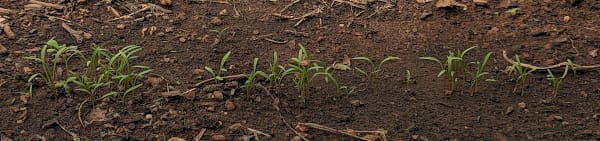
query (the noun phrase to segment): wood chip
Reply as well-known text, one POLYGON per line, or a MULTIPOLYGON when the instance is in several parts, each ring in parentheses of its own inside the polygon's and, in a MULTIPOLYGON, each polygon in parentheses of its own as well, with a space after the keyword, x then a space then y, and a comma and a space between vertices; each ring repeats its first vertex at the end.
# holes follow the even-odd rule
POLYGON ((38 4, 43 6, 46 7, 55 8, 53 9, 61 10, 65 8, 65 6, 56 4, 48 3, 35 0, 30 0, 29 3, 34 4, 38 4))
POLYGON ((11 29, 10 25, 6 24, 4 24, 2 25, 4 33, 8 36, 9 39, 15 39, 16 34, 15 36, 15 34, 11 29))

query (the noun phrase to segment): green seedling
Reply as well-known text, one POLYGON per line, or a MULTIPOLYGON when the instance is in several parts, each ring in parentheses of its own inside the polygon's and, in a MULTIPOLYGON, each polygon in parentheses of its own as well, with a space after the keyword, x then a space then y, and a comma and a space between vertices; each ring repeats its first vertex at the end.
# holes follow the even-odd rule
POLYGON ((251 92, 249 91, 255 88, 256 79, 257 75, 259 76, 268 77, 268 75, 262 71, 257 71, 256 67, 257 67, 258 62, 258 58, 254 58, 252 68, 253 66, 253 70, 249 75, 248 73, 247 80, 246 79, 244 88, 245 86, 246 93, 247 93, 251 92))
POLYGON ((76 76, 73 76, 68 79, 68 81, 75 84, 80 88, 75 89, 75 91, 78 91, 84 93, 88 95, 93 106, 94 105, 95 105, 97 90, 101 89, 102 87, 106 86, 111 82, 103 83, 97 83, 92 80, 84 75, 78 75, 74 73, 72 74, 76 76))
POLYGON ((47 44, 42 47, 39 58, 35 56, 25 57, 25 59, 32 60, 40 64, 41 72, 32 75, 28 80, 31 82, 37 77, 41 77, 49 88, 53 90, 62 87, 68 90, 68 86, 64 80, 58 80, 61 78, 56 78, 58 74, 57 73, 58 66, 62 61, 65 65, 66 70, 69 70, 68 65, 69 60, 74 56, 78 55, 82 56, 81 51, 77 50, 77 46, 73 46, 59 45, 57 41, 52 39, 47 42, 47 44))
POLYGON ((361 60, 369 63, 370 65, 370 67, 368 71, 367 71, 364 69, 363 69, 356 67, 355 68, 358 72, 364 75, 368 80, 372 80, 374 75, 374 77, 379 77, 380 72, 384 71, 383 70, 382 68, 383 64, 384 64, 389 61, 397 61, 401 59, 398 57, 396 57, 390 56, 381 61, 380 63, 376 65, 374 61, 366 57, 355 57, 351 59, 354 60, 361 60))
MULTIPOLYGON (((326 67, 323 72, 319 72, 315 73, 311 79, 311 80, 315 78, 316 76, 320 75, 324 76, 324 81, 329 84, 330 83, 334 86, 336 91, 335 94, 338 95, 341 93, 342 89, 338 82, 335 78, 333 74, 334 70, 333 67, 326 67)), ((341 64, 336 64, 338 68, 350 69, 348 66, 341 64)))
POLYGON ((111 72, 109 76, 101 76, 104 77, 109 77, 116 82, 118 93, 113 93, 105 94, 102 98, 113 95, 117 95, 123 102, 126 96, 137 89, 143 85, 137 81, 142 78, 153 70, 148 68, 150 67, 135 65, 137 66, 132 66, 130 61, 136 58, 133 54, 141 50, 141 47, 133 45, 129 45, 119 50, 116 54, 112 55, 108 62, 107 66, 102 67, 99 69, 103 71, 102 75, 107 72, 111 72))
POLYGON ((569 63, 567 65, 571 70, 573 73, 573 75, 576 75, 576 67, 574 63, 569 59, 567 59, 567 63, 569 63))
POLYGON ((305 88, 309 86, 310 86, 311 81, 310 83, 311 78, 310 77, 315 73, 322 67, 317 64, 315 60, 311 60, 311 59, 305 48, 300 43, 299 45, 300 49, 296 58, 290 58, 291 63, 288 64, 289 68, 285 71, 282 73, 285 75, 290 74, 294 74, 294 83, 296 87, 300 94, 300 97, 305 98, 305 88))
POLYGON ((514 89, 513 88, 513 92, 514 94, 519 87, 520 87, 520 92, 522 97, 523 93, 523 91, 525 87, 527 80, 528 75, 535 71, 535 69, 531 69, 525 68, 521 66, 521 62, 518 56, 518 54, 513 61, 513 63, 510 70, 509 71, 509 75, 511 78, 511 80, 515 80, 517 82, 517 83, 514 89), (517 75, 519 76, 515 79, 514 78, 512 74, 512 73, 516 71, 517 75))
POLYGON ((214 43, 213 41, 213 45, 215 45, 221 42, 223 38, 223 36, 225 32, 226 31, 227 31, 229 27, 226 27, 226 28, 219 30, 218 29, 210 30, 210 32, 218 33, 217 34, 217 38, 216 36, 214 43))
POLYGON ((94 81, 101 82, 108 82, 108 79, 101 79, 102 74, 104 74, 103 70, 104 71, 109 71, 100 69, 102 65, 103 67, 102 61, 108 58, 112 58, 110 56, 110 52, 106 49, 103 48, 99 46, 92 48, 92 54, 88 62, 87 63, 87 67, 85 71, 85 75, 92 77, 91 79, 98 78, 94 81), (99 74, 98 71, 102 71, 99 74))
MULTIPOLYGON (((446 58, 446 64, 444 64, 438 59, 434 57, 419 57, 419 59, 423 60, 427 60, 436 62, 440 65, 441 69, 441 70, 438 74, 438 78, 444 75, 448 76, 449 79, 451 83, 451 89, 452 93, 455 90, 458 79, 461 76, 465 76, 468 71, 468 66, 464 63, 463 59, 466 53, 473 49, 477 47, 478 46, 473 46, 463 51, 459 50, 455 52, 451 51, 449 51, 449 53, 446 58)), ((463 84, 467 81, 463 79, 463 84)))
POLYGON ((215 72, 213 69, 213 68, 206 66, 204 67, 206 71, 210 73, 212 75, 216 82, 219 82, 223 80, 223 75, 222 77, 223 72, 227 71, 224 66, 226 62, 231 54, 231 51, 228 51, 222 58, 218 69, 216 73, 215 72))
POLYGON ((271 83, 276 86, 279 86, 284 76, 283 73, 286 70, 284 66, 278 65, 278 55, 276 51, 273 54, 273 61, 270 65, 269 63, 269 68, 270 74, 267 75, 266 79, 271 83))
POLYGON ((474 73, 472 77, 471 90, 471 96, 473 96, 476 91, 477 93, 478 89, 478 85, 482 77, 490 73, 485 71, 484 72, 484 67, 485 67, 489 59, 492 54, 492 52, 490 52, 486 54, 482 62, 476 61, 478 62, 472 62, 469 64, 474 64, 477 66, 476 69, 476 73, 474 73))
POLYGON ((347 97, 348 97, 354 94, 355 93, 355 89, 347 86, 341 86, 340 89, 343 93, 342 94, 347 97))
POLYGON ((550 69, 547 69, 548 75, 547 74, 547 79, 551 81, 552 83, 553 88, 553 92, 552 93, 554 97, 556 97, 561 83, 564 79, 568 73, 570 67, 567 65, 564 70, 562 76, 558 77, 556 77, 550 69))
POLYGON ((410 71, 408 70, 406 70, 406 74, 405 81, 406 84, 414 83, 415 81, 412 76, 410 71))
POLYGON ((505 13, 507 13, 511 15, 512 16, 513 16, 517 15, 519 8, 512 8, 505 11, 505 13))

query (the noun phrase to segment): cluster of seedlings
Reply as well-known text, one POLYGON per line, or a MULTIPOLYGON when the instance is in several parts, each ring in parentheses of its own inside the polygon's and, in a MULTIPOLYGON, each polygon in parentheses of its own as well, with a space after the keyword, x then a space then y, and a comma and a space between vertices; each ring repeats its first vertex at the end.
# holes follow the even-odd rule
MULTIPOLYGON (((450 92, 454 92, 459 84, 460 89, 465 86, 468 80, 470 80, 470 95, 472 96, 478 92, 478 86, 484 76, 490 74, 484 69, 487 64, 493 52, 488 52, 481 61, 466 62, 465 55, 471 50, 478 46, 473 46, 463 51, 459 50, 455 51, 449 51, 444 64, 440 59, 433 57, 419 57, 419 59, 437 62, 440 66, 442 70, 438 73, 438 77, 447 76, 447 77, 451 84, 450 92)), ((531 74, 537 69, 531 68, 523 67, 518 55, 511 60, 512 64, 506 72, 510 78, 510 81, 514 81, 516 84, 513 93, 517 93, 517 89, 521 95, 523 95, 529 74, 531 74)), ((555 76, 553 72, 549 69, 546 69, 548 73, 547 78, 552 82, 553 90, 552 94, 555 98, 562 82, 570 70, 575 74, 575 66, 571 60, 567 60, 568 65, 565 65, 563 73, 560 77, 555 76)), ((494 79, 485 79, 485 81, 493 82, 497 80, 494 79)))
POLYGON ((143 85, 138 81, 153 70, 145 66, 133 65, 131 61, 138 57, 133 54, 143 49, 141 47, 133 45, 127 46, 114 53, 99 46, 93 48, 92 52, 89 56, 83 52, 79 50, 77 46, 60 45, 57 41, 51 39, 42 48, 39 56, 24 57, 37 63, 41 69, 39 73, 34 74, 29 77, 28 81, 30 85, 28 94, 32 95, 33 84, 37 78, 41 78, 48 87, 54 91, 63 90, 68 93, 72 91, 88 95, 92 104, 99 98, 105 98, 113 96, 118 97, 121 101, 125 101, 126 96, 132 93, 143 85), (78 58, 84 61, 86 65, 84 69, 69 69, 69 61, 74 58, 78 58), (60 65, 64 64, 65 68, 68 72, 66 77, 61 77, 62 69, 60 65), (75 70, 80 70, 83 72, 73 71, 75 70))
MULTIPOLYGON (((133 65, 131 61, 136 58, 135 53, 141 50, 140 46, 131 45, 123 48, 114 53, 101 47, 94 47, 89 57, 75 46, 60 45, 57 41, 51 39, 43 47, 39 56, 25 57, 39 64, 40 72, 30 76, 28 80, 30 85, 28 94, 32 94, 33 84, 36 78, 41 78, 50 89, 87 94, 90 102, 94 104, 97 99, 115 96, 124 101, 125 97, 141 87, 139 80, 152 71, 146 66, 133 65), (73 69, 83 71, 79 72, 69 69, 69 61, 74 58, 78 58, 86 62, 85 69, 73 69), (67 77, 61 77, 62 64, 69 73, 67 77)), ((299 44, 300 49, 296 57, 289 58, 289 63, 279 64, 277 51, 273 53, 273 59, 266 71, 256 70, 260 59, 254 58, 252 64, 252 70, 249 74, 245 74, 246 80, 243 87, 247 93, 256 88, 257 78, 262 77, 274 87, 281 85, 283 79, 291 77, 300 97, 304 99, 312 81, 321 75, 325 83, 334 87, 336 95, 344 95, 348 96, 354 93, 354 90, 339 83, 334 75, 335 69, 352 70, 349 66, 342 64, 335 64, 324 68, 321 61, 313 59, 303 45, 299 44)), ((466 54, 477 47, 475 46, 464 50, 449 51, 445 63, 434 57, 419 57, 419 59, 433 61, 439 64, 441 69, 437 77, 447 77, 451 85, 450 92, 454 92, 458 88, 464 88, 469 83, 471 97, 478 92, 478 86, 488 73, 485 68, 493 52, 487 53, 481 61, 466 62, 466 54)), ((355 57, 351 59, 366 62, 370 65, 364 68, 354 67, 357 72, 365 76, 368 82, 378 78, 383 71, 382 66, 388 62, 401 60, 397 57, 389 56, 378 63, 367 57, 355 57)), ((528 75, 537 70, 523 67, 518 56, 515 56, 507 73, 512 81, 517 82, 513 92, 520 90, 521 95, 526 84, 528 75)), ((569 65, 565 66, 561 76, 556 76, 549 68, 547 78, 552 82, 554 96, 557 95, 561 83, 570 71, 575 72, 575 65, 568 59, 569 65)), ((218 68, 204 67, 212 76, 214 81, 218 83, 224 81, 224 74, 227 70, 225 64, 233 52, 229 51, 222 57, 218 68)), ((406 84, 414 82, 410 71, 406 71, 406 84)), ((496 81, 493 79, 485 79, 485 81, 496 81)))
MULTIPOLYGON (((318 77, 322 77, 325 83, 332 86, 335 90, 336 95, 343 95, 348 96, 354 93, 354 90, 346 86, 341 85, 337 80, 334 74, 336 69, 347 70, 352 70, 349 66, 342 64, 336 64, 329 66, 320 65, 321 61, 312 58, 303 45, 299 44, 300 49, 296 57, 289 58, 289 62, 285 64, 279 64, 277 51, 273 53, 273 59, 269 65, 269 70, 265 71, 257 70, 258 58, 254 58, 252 65, 252 71, 244 76, 247 78, 244 84, 244 88, 247 92, 255 88, 257 77, 262 77, 273 86, 280 86, 283 79, 288 78, 292 78, 292 79, 300 97, 304 99, 306 96, 307 90, 311 85, 312 81, 318 77)), ((386 58, 376 65, 374 61, 366 57, 356 57, 352 60, 362 60, 367 62, 371 65, 368 70, 355 67, 356 71, 364 75, 368 80, 372 80, 374 77, 378 77, 381 72, 383 71, 382 66, 387 62, 401 60, 397 57, 388 57, 386 58)), ((216 82, 220 82, 223 81, 222 71, 223 72, 227 70, 223 67, 231 54, 231 52, 227 52, 222 58, 217 71, 211 67, 205 66, 205 70, 211 74, 216 82)))

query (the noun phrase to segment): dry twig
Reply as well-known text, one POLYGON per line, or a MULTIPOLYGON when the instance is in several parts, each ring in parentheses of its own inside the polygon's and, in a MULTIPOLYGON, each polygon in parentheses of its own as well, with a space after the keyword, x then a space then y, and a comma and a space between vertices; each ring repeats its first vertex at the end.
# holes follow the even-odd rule
POLYGON ((344 0, 334 0, 334 2, 338 2, 347 4, 360 9, 366 9, 366 7, 361 5, 358 5, 352 2, 344 0))
POLYGON ((361 137, 358 136, 350 133, 345 132, 341 130, 337 130, 333 128, 321 125, 314 123, 299 123, 297 124, 309 127, 316 129, 317 129, 329 132, 342 134, 345 135, 358 139, 366 141, 370 141, 368 139, 361 137))
POLYGON ((147 3, 145 7, 136 11, 133 12, 127 15, 126 15, 112 19, 107 22, 109 22, 121 19, 130 18, 135 14, 145 11, 149 10, 154 11, 160 11, 164 13, 171 13, 172 11, 161 7, 157 5, 149 3, 147 3))
POLYGON ((192 0, 190 1, 197 2, 202 2, 217 3, 224 4, 228 4, 230 3, 226 1, 222 1, 210 0, 192 0))
POLYGON ((30 0, 29 3, 32 4, 37 4, 41 5, 45 7, 48 7, 53 8, 59 10, 65 9, 65 6, 56 4, 43 2, 35 0, 30 0))
POLYGON ((0 14, 10 14, 15 13, 15 11, 10 9, 2 8, 0 8, 0 14))
MULTIPOLYGON (((569 65, 572 65, 573 69, 580 70, 590 70, 600 68, 600 65, 585 65, 587 66, 575 64, 570 64, 567 62, 562 62, 554 65, 542 67, 538 66, 535 66, 530 64, 520 63, 521 66, 527 68, 531 69, 542 70, 558 68, 569 65)), ((505 50, 502 51, 503 57, 504 59, 511 64, 512 64, 516 63, 510 58, 508 56, 505 50)))
MULTIPOLYGON (((245 78, 248 76, 245 74, 240 74, 236 75, 233 75, 221 77, 224 79, 236 79, 245 78)), ((209 78, 211 79, 207 79, 200 82, 196 84, 195 83, 195 87, 198 87, 202 85, 211 81, 213 81, 216 79, 214 78, 209 78)))
POLYGON ((80 105, 78 109, 78 118, 83 128, 87 127, 86 126, 83 121, 81 117, 81 110, 83 106, 88 100, 84 100, 80 105))

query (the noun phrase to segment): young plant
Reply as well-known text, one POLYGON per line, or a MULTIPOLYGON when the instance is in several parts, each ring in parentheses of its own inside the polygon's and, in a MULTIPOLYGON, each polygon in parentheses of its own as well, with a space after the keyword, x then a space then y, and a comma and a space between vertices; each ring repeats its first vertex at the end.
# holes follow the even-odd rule
POLYGON ((103 83, 97 83, 92 80, 86 76, 84 75, 78 75, 74 73, 72 74, 76 76, 73 76, 68 79, 68 81, 73 83, 80 87, 74 90, 77 91, 84 93, 88 95, 93 106, 94 105, 95 105, 97 90, 101 89, 102 87, 106 86, 111 82, 103 83))
POLYGON ((273 54, 273 61, 270 65, 269 63, 269 68, 270 74, 267 75, 266 78, 269 82, 276 86, 280 85, 281 82, 284 76, 283 72, 286 70, 284 66, 278 65, 278 55, 276 51, 273 54))
POLYGON ((469 64, 474 64, 477 66, 476 69, 476 73, 474 73, 472 77, 471 90, 471 96, 473 96, 476 91, 477 93, 478 89, 478 85, 482 77, 490 73, 484 71, 484 67, 485 67, 489 59, 492 54, 492 52, 490 52, 486 54, 482 62, 476 61, 478 62, 472 62, 469 64))
POLYGON ((354 94, 355 93, 355 89, 347 86, 341 86, 340 89, 343 93, 342 94, 347 97, 348 97, 354 94))
POLYGON ((226 27, 226 28, 219 30, 218 29, 210 30, 210 32, 218 33, 217 34, 217 36, 214 41, 212 45, 215 45, 221 42, 224 34, 226 30, 228 30, 229 27, 226 27))
POLYGON ((59 45, 57 41, 52 39, 47 42, 47 44, 42 47, 39 58, 35 56, 25 57, 25 59, 32 60, 40 64, 41 72, 32 75, 28 80, 30 82, 37 77, 41 77, 49 88, 53 90, 57 88, 63 87, 64 88, 68 88, 64 80, 57 80, 61 78, 56 78, 58 74, 57 73, 59 63, 64 62, 66 70, 68 70, 68 63, 71 57, 78 55, 82 56, 81 51, 77 50, 77 46, 73 46, 59 45), (50 46, 51 48, 47 47, 50 46))
POLYGON ((547 77, 548 80, 552 81, 553 91, 552 93, 554 97, 556 97, 561 83, 564 79, 568 73, 570 67, 571 66, 567 65, 564 70, 562 76, 558 77, 556 77, 550 69, 547 69, 548 74, 547 77))
MULTIPOLYGON (((102 61, 108 58, 112 58, 110 56, 110 52, 106 49, 103 48, 99 46, 92 48, 92 54, 90 58, 87 63, 87 67, 85 71, 85 75, 88 76, 92 77, 91 79, 97 78, 97 79, 93 81, 100 81, 99 76, 103 74, 102 73, 98 74, 99 68, 101 68, 102 65, 103 67, 102 61)), ((106 79, 102 81, 107 83, 107 79, 106 79)))
POLYGON ((535 69, 531 69, 525 68, 521 66, 521 62, 518 56, 518 54, 513 61, 513 63, 510 70, 509 71, 509 75, 511 78, 511 80, 514 80, 517 82, 517 83, 514 89, 513 88, 513 93, 515 93, 518 87, 519 88, 520 86, 520 90, 521 96, 523 95, 523 91, 525 87, 527 80, 528 75, 535 71, 535 69), (516 81, 514 78, 512 74, 515 70, 518 76, 516 79, 516 81))
POLYGON ((354 60, 361 60, 369 63, 370 65, 370 67, 368 71, 365 71, 365 69, 363 69, 356 67, 355 68, 358 72, 366 76, 368 80, 372 80, 373 78, 373 76, 378 77, 380 72, 384 71, 383 70, 382 68, 383 64, 389 61, 396 61, 401 59, 397 57, 390 56, 381 61, 377 66, 374 61, 366 57, 355 57, 351 59, 354 60))
MULTIPOLYGON (((323 75, 325 83, 330 83, 334 86, 336 91, 335 94, 338 95, 341 93, 342 89, 338 82, 333 75, 334 70, 333 67, 326 67, 323 72, 319 72, 315 73, 311 79, 311 81, 315 77, 319 75, 323 75)), ((349 67, 345 65, 341 64, 336 64, 337 66, 335 67, 349 69, 349 67)))
POLYGON ((231 51, 228 51, 222 58, 218 69, 216 73, 215 72, 213 68, 206 66, 204 67, 206 71, 210 73, 212 75, 216 82, 219 82, 223 80, 223 78, 222 73, 226 71, 227 71, 224 66, 226 62, 231 54, 231 51))
POLYGON ((305 48, 300 43, 299 45, 300 49, 296 58, 290 58, 291 63, 287 65, 290 67, 285 71, 283 72, 284 76, 286 74, 294 74, 294 83, 296 87, 300 94, 300 97, 305 98, 305 88, 309 86, 310 86, 310 82, 311 78, 310 77, 322 67, 317 64, 315 60, 311 60, 311 59, 305 48))
POLYGON ((415 83, 415 81, 411 74, 412 73, 408 70, 406 70, 406 74, 405 81, 406 84, 415 83))
POLYGON ((254 58, 252 68, 253 66, 253 70, 249 75, 248 73, 247 80, 246 79, 244 88, 245 86, 246 93, 249 93, 251 89, 254 89, 255 87, 256 79, 257 75, 265 77, 268 77, 268 75, 262 71, 257 71, 256 69, 258 62, 258 58, 254 58))
POLYGON ((141 50, 141 47, 133 45, 129 45, 119 50, 116 54, 112 55, 108 62, 107 66, 103 68, 101 66, 101 70, 110 72, 110 78, 115 82, 117 87, 118 93, 113 93, 105 94, 102 98, 117 94, 121 101, 125 100, 126 95, 127 95, 141 87, 143 84, 137 81, 142 78, 147 74, 153 71, 146 66, 140 66, 138 65, 132 66, 130 61, 138 57, 133 55, 133 54, 141 50))
MULTIPOLYGON (((419 57, 419 59, 423 60, 427 60, 436 62, 440 65, 441 69, 442 70, 438 73, 438 77, 440 77, 444 75, 448 76, 449 79, 451 83, 451 89, 452 93, 455 90, 456 86, 456 82, 458 82, 458 78, 462 76, 462 77, 466 76, 466 74, 468 71, 468 67, 466 63, 464 63, 463 59, 466 54, 467 53, 471 50, 477 47, 478 46, 473 46, 463 51, 459 50, 458 49, 455 53, 454 51, 449 51, 449 53, 446 58, 446 64, 444 64, 438 59, 434 57, 419 57)), ((460 84, 465 84, 466 79, 463 79, 462 83, 460 84)))

